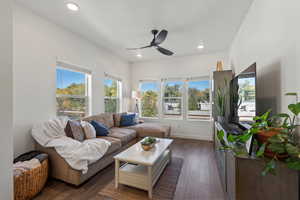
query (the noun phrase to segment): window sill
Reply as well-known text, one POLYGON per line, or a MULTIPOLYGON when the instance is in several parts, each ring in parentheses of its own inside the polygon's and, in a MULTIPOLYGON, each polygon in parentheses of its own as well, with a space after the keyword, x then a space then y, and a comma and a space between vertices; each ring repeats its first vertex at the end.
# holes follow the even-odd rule
POLYGON ((162 120, 173 121, 177 121, 192 122, 211 122, 213 121, 212 117, 211 119, 183 119, 167 118, 156 118, 144 117, 140 117, 140 119, 145 120, 162 120))
POLYGON ((150 119, 155 120, 153 119, 157 120, 160 118, 157 117, 138 117, 143 120, 144 119, 150 119))
POLYGON ((209 119, 188 119, 185 121, 192 122, 211 122, 214 120, 211 118, 209 119))
POLYGON ((186 121, 182 118, 160 118, 163 120, 168 120, 181 121, 186 121))

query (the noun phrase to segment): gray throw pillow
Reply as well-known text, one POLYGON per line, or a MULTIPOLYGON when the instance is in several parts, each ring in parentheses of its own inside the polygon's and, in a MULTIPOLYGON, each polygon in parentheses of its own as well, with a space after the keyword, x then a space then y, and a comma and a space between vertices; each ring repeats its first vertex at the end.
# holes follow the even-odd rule
POLYGON ((65 130, 66 136, 70 137, 74 139, 82 142, 85 138, 85 135, 80 122, 73 120, 69 120, 66 125, 65 130))

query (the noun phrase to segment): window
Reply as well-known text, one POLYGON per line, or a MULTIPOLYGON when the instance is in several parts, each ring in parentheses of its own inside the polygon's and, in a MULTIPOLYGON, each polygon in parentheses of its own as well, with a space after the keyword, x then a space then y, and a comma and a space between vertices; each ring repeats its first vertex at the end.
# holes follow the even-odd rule
POLYGON ((121 107, 122 87, 122 83, 120 79, 114 78, 110 76, 106 75, 104 82, 105 98, 104 96, 105 112, 108 113, 114 113, 121 112, 121 107))
POLYGON ((85 116, 89 114, 90 109, 89 108, 89 86, 90 74, 76 70, 65 68, 60 64, 56 70, 56 88, 57 86, 56 92, 57 112, 57 116, 67 116, 73 119, 77 119, 85 116))
POLYGON ((210 83, 207 77, 207 80, 203 79, 199 80, 195 79, 192 79, 187 82, 188 92, 188 100, 187 119, 209 119, 210 117, 211 104, 210 103, 210 83))
POLYGON ((166 118, 182 118, 183 92, 182 93, 183 89, 184 83, 183 81, 172 80, 168 80, 168 79, 163 81, 163 91, 162 106, 163 116, 166 118))
POLYGON ((158 106, 159 94, 158 96, 159 88, 158 83, 155 81, 140 81, 141 101, 141 116, 144 117, 149 117, 154 118, 158 117, 158 106))
POLYGON ((201 78, 191 78, 173 79, 175 78, 167 79, 162 79, 161 84, 162 92, 160 92, 160 85, 158 81, 140 81, 139 86, 141 94, 141 103, 139 107, 141 108, 141 117, 145 117, 158 118, 161 116, 167 119, 176 119, 199 120, 209 120, 211 116, 210 87, 210 82, 209 77, 203 77, 201 78), (161 95, 161 98, 158 97, 161 95))

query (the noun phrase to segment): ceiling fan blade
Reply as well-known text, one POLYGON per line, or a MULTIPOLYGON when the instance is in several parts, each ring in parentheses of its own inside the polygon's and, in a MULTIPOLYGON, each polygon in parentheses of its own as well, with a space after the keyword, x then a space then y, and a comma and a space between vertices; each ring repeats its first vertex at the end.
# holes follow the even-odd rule
POLYGON ((152 45, 147 45, 149 46, 146 46, 138 48, 125 48, 128 50, 136 50, 148 48, 152 47, 152 45))
POLYGON ((165 41, 166 38, 168 34, 168 31, 166 30, 162 30, 157 36, 154 40, 154 44, 157 45, 158 45, 165 41))
POLYGON ((165 55, 170 56, 174 54, 172 51, 166 49, 159 46, 156 47, 158 51, 165 55))

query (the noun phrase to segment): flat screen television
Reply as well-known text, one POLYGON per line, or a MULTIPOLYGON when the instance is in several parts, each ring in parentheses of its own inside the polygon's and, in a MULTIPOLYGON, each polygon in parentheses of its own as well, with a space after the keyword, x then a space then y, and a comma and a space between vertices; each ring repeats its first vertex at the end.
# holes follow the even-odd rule
POLYGON ((257 113, 257 87, 256 66, 256 62, 249 67, 233 78, 230 84, 230 119, 231 123, 234 123, 239 125, 246 124, 250 124, 253 122, 253 118, 257 113))

